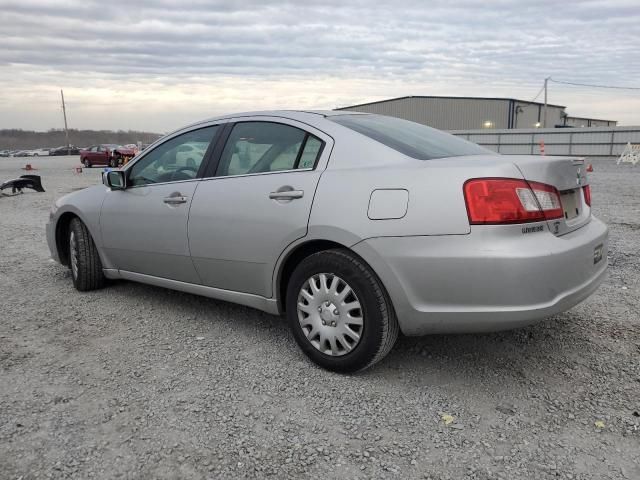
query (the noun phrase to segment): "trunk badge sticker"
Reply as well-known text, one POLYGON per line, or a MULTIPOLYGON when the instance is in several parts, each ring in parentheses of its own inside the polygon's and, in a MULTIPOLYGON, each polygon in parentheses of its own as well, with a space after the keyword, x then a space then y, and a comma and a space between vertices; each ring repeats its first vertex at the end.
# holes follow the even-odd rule
POLYGON ((593 263, 596 264, 602 260, 603 256, 603 244, 600 244, 595 247, 594 252, 594 258, 593 263))
POLYGON ((522 227, 522 234, 527 234, 531 233, 540 232, 544 230, 544 226, 542 225, 537 225, 533 226, 527 227, 522 227))

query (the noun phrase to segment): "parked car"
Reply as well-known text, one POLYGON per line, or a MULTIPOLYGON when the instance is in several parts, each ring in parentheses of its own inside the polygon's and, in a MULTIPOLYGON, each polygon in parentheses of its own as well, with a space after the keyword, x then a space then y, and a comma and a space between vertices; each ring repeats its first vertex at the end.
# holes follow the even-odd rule
POLYGON ((33 152, 29 150, 19 150, 13 153, 14 158, 15 157, 28 157, 33 156, 33 152))
POLYGON ((71 155, 69 156, 79 155, 80 151, 78 147, 72 146, 66 147, 68 146, 62 146, 49 150, 49 156, 64 156, 71 155))
POLYGON ((492 331, 523 326, 566 310, 588 297, 603 280, 607 264, 608 228, 591 214, 591 192, 582 158, 501 155, 424 125, 385 116, 347 112, 295 112, 287 111, 221 117, 185 127, 156 142, 123 168, 103 174, 103 184, 66 195, 55 202, 46 231, 52 258, 70 267, 73 283, 80 292, 103 287, 106 278, 132 280, 247 305, 274 314, 285 314, 298 346, 318 365, 336 371, 359 371, 377 362, 390 351, 400 330, 407 335, 436 333, 492 331), (195 164, 177 159, 188 146, 195 164))
POLYGON ((0 150, 0 157, 8 157, 10 156, 10 152, 7 150, 0 150))
POLYGON ((102 144, 92 146, 80 151, 81 162, 83 163, 85 167, 90 168, 95 165, 108 166, 115 168, 127 163, 130 159, 134 157, 136 152, 133 149, 113 144, 102 144))
POLYGON ((40 148, 41 149, 36 149, 32 151, 32 156, 49 156, 50 154, 50 149, 40 148))
POLYGON ((137 155, 139 148, 137 144, 127 144, 122 146, 126 147, 125 148, 133 150, 137 155))

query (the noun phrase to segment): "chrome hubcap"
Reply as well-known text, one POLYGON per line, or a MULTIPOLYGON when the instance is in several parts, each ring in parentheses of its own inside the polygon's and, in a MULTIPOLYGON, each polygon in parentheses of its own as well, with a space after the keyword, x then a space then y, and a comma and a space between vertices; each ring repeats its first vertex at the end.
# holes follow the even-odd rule
POLYGON ((313 276, 304 283, 299 293, 297 303, 297 311, 299 322, 303 332, 310 343, 322 353, 333 356, 342 356, 353 350, 359 342, 363 333, 364 321, 362 307, 354 291, 344 280, 334 274, 326 273, 321 273, 313 276))
POLYGON ((74 278, 78 278, 78 257, 77 244, 75 234, 72 230, 70 237, 70 257, 72 272, 74 278))

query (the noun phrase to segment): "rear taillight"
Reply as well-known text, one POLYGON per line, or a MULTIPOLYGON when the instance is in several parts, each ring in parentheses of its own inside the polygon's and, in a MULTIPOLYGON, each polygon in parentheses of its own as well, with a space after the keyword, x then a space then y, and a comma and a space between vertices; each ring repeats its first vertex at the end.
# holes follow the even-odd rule
POLYGON ((584 197, 585 203, 589 206, 591 206, 591 194, 590 187, 591 186, 587 185, 583 187, 584 197))
POLYGON ((564 217, 557 189, 552 186, 535 182, 528 182, 524 180, 504 178, 482 178, 468 180, 464 185, 464 193, 470 224, 502 224, 534 222, 564 217))

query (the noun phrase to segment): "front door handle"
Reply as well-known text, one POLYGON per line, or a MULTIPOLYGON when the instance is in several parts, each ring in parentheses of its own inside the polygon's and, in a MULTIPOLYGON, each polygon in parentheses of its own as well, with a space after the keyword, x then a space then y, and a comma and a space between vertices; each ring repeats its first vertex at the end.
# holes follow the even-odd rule
POLYGON ((174 205, 183 204, 187 202, 188 198, 184 196, 177 192, 175 192, 169 196, 164 198, 163 201, 165 204, 174 205))
POLYGON ((302 198, 305 192, 301 190, 284 190, 282 191, 271 192, 269 195, 269 198, 275 200, 290 200, 295 199, 302 198))

